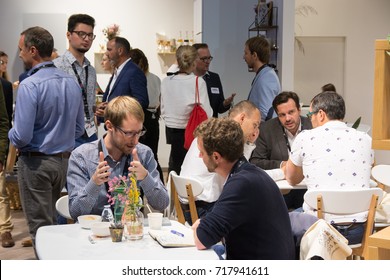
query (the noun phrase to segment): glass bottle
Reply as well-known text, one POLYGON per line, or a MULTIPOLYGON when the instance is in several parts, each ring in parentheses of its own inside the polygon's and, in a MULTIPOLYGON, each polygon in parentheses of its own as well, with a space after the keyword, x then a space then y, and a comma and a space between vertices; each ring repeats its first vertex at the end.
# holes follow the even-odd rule
POLYGON ((183 45, 188 46, 189 45, 188 32, 189 31, 186 31, 186 35, 184 40, 183 45))
POLYGON ((110 205, 105 205, 101 215, 102 217, 102 222, 108 222, 112 223, 114 222, 114 218, 113 213, 111 209, 110 205))
POLYGON ((183 40, 182 33, 180 30, 179 34, 179 38, 177 40, 177 48, 178 48, 183 45, 183 40))

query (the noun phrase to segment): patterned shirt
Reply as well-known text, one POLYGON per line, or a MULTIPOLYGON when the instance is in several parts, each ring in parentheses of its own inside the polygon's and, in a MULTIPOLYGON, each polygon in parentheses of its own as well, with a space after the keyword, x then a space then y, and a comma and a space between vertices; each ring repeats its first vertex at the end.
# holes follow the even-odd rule
MULTIPOLYGON (((72 152, 69 162, 67 178, 67 182, 69 197, 69 208, 71 216, 76 220, 79 215, 90 214, 95 214, 100 215, 104 207, 108 202, 107 193, 105 184, 97 185, 93 182, 92 177, 96 170, 99 161, 98 154, 98 144, 101 140, 104 157, 111 169, 111 177, 117 176, 121 176, 126 160, 132 161, 131 156, 123 156, 120 161, 115 162, 108 153, 103 141, 100 139, 95 141, 81 145, 72 152)), ((169 205, 169 197, 167 191, 160 179, 159 173, 157 170, 157 164, 150 148, 140 143, 135 146, 141 163, 147 170, 148 174, 142 181, 138 181, 138 185, 142 188, 149 204, 154 208, 158 210, 163 210, 169 205)))
POLYGON ((331 189, 365 188, 369 187, 370 176, 374 153, 371 147, 371 137, 367 134, 348 127, 346 124, 340 121, 330 121, 325 124, 312 130, 304 130, 295 138, 290 157, 291 161, 297 166, 302 166, 303 169, 304 179, 308 189, 314 188, 331 189))
POLYGON ((88 84, 86 88, 87 92, 87 99, 90 119, 94 117, 93 107, 95 104, 95 94, 97 82, 96 72, 95 68, 91 65, 90 61, 85 57, 84 60, 84 64, 81 66, 77 60, 68 49, 63 55, 53 60, 56 67, 61 69, 67 73, 75 77, 77 84, 78 82, 76 76, 73 69, 72 64, 74 64, 76 68, 78 74, 85 88, 86 74, 88 70, 88 84))
MULTIPOLYGON (((347 126, 344 122, 338 121, 330 121, 321 126, 311 130, 305 130, 298 134, 294 142, 290 156, 290 158, 294 165, 302 167, 305 182, 309 191, 314 188, 319 189, 340 189, 369 188, 371 169, 374 157, 374 153, 371 147, 371 138, 368 134, 356 130, 347 126)), ((364 221, 367 212, 353 215, 336 217, 331 217, 334 222, 345 222, 353 220, 360 221, 364 221)), ((316 215, 308 205, 304 203, 303 208, 306 212, 316 215)))

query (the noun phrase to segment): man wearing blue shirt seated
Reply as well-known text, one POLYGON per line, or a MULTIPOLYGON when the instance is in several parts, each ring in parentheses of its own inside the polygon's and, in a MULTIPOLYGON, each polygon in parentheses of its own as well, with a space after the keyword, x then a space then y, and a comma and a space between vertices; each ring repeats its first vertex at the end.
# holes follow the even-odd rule
POLYGON ((67 178, 69 197, 69 208, 72 218, 77 219, 78 216, 86 214, 101 214, 104 207, 108 202, 108 181, 114 177, 125 176, 130 172, 135 172, 139 185, 152 208, 163 211, 169 205, 169 199, 167 191, 162 183, 152 151, 149 147, 138 142, 140 137, 146 132, 143 127, 144 113, 140 103, 132 97, 126 96, 119 96, 110 101, 107 105, 104 115, 107 132, 101 139, 82 145, 74 150, 70 158, 67 178))

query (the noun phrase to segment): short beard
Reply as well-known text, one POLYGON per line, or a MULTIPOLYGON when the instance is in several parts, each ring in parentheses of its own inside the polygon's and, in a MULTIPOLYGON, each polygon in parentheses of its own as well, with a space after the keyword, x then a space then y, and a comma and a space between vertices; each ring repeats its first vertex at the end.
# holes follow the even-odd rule
POLYGON ((215 170, 218 166, 218 165, 213 159, 212 163, 210 160, 209 165, 208 167, 207 165, 207 170, 210 172, 215 172, 215 170))
POLYGON ((80 48, 76 48, 76 49, 79 53, 83 53, 84 54, 88 51, 90 50, 88 49, 80 48))

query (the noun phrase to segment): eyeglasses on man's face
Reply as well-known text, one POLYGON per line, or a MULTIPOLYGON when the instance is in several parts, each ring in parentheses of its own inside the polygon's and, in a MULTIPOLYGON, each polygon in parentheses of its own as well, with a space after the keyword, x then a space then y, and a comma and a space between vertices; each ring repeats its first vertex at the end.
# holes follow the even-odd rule
POLYGON ((8 63, 8 62, 4 60, 0 60, 0 65, 3 65, 8 63))
POLYGON ((86 39, 88 37, 89 40, 94 40, 96 37, 97 36, 92 33, 87 33, 83 31, 71 31, 71 33, 75 33, 82 39, 86 39))
POLYGON ((138 138, 144 135, 145 135, 146 131, 147 131, 146 128, 143 127, 143 129, 139 131, 136 132, 132 131, 127 132, 125 131, 121 128, 117 126, 114 127, 116 128, 124 134, 127 138, 131 138, 136 137, 138 138))
POLYGON ((312 116, 313 115, 319 112, 318 110, 316 111, 308 112, 306 115, 309 120, 311 120, 312 116))
POLYGON ((210 63, 213 59, 213 57, 211 56, 207 57, 200 57, 199 59, 204 62, 209 61, 210 63))

